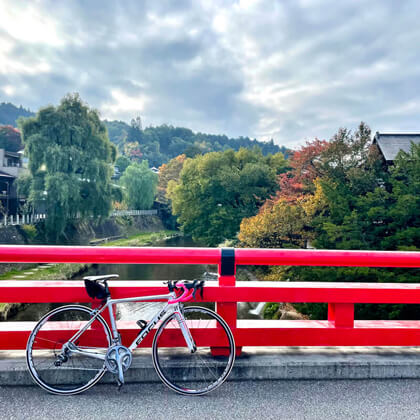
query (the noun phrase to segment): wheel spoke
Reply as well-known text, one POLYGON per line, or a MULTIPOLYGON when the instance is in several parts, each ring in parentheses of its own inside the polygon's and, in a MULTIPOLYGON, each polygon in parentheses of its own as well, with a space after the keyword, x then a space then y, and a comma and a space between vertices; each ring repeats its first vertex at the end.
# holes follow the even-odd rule
MULTIPOLYGON (((47 391, 58 394, 74 394, 83 391, 96 383, 105 373, 105 368, 103 360, 93 357, 92 354, 105 354, 105 342, 109 347, 111 340, 110 331, 104 320, 99 316, 92 322, 95 330, 95 336, 89 331, 89 342, 93 345, 88 345, 87 339, 80 348, 84 353, 72 353, 71 350, 67 351, 64 345, 67 341, 62 339, 62 331, 66 330, 74 332, 84 324, 91 320, 92 314, 90 309, 82 306, 71 305, 53 310, 39 321, 29 339, 27 349, 27 358, 29 370, 34 380, 47 391), (57 339, 54 341, 54 331, 57 331, 57 339), (57 367, 55 362, 61 362, 57 367), (47 333, 49 338, 44 338, 47 333)), ((83 336, 88 330, 81 334, 78 340, 82 341, 83 336)))
POLYGON ((153 361, 158 374, 165 384, 176 391, 183 394, 203 394, 215 389, 222 384, 229 374, 233 365, 235 354, 234 341, 230 329, 220 317, 212 311, 205 308, 195 307, 184 308, 184 316, 188 326, 194 324, 190 332, 194 341, 198 347, 195 353, 191 353, 186 345, 182 332, 179 327, 178 322, 172 327, 175 320, 174 316, 168 320, 163 322, 156 333, 153 345, 153 361), (229 356, 213 357, 206 341, 213 331, 215 326, 218 330, 218 339, 224 339, 220 344, 227 350, 229 356), (174 337, 177 342, 180 340, 184 343, 182 347, 175 348, 168 348, 170 337, 174 337), (207 344, 200 348, 200 343, 207 344))

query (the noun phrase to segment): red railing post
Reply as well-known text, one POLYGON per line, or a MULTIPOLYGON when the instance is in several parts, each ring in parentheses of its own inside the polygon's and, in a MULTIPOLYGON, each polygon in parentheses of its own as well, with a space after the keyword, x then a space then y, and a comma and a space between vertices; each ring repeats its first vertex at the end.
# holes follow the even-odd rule
POLYGON ((354 328, 354 304, 350 303, 328 303, 328 321, 334 322, 335 328, 354 328))
MULTIPOLYGON (((218 275, 219 273, 218 282, 220 287, 231 286, 236 286, 236 273, 235 254, 235 250, 231 248, 223 248, 221 251, 221 261, 218 267, 218 275)), ((234 335, 237 325, 237 301, 231 302, 216 302, 215 310, 227 323, 231 329, 234 335)), ((225 354, 224 349, 215 347, 211 349, 213 355, 221 354, 225 354)), ((236 350, 238 356, 241 352, 241 347, 237 347, 236 350)))
MULTIPOLYGON (((235 329, 237 321, 237 302, 216 302, 216 312, 223 317, 228 324, 231 329, 235 329)), ((233 275, 224 275, 220 274, 220 264, 219 266, 219 274, 218 281, 220 287, 229 286, 235 286, 236 282, 236 265, 234 270, 235 274, 233 275)))

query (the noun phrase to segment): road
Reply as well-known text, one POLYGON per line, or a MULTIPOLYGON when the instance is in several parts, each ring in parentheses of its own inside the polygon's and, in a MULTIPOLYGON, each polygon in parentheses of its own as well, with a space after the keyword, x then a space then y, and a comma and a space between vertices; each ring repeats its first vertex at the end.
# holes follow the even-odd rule
POLYGON ((412 419, 419 418, 420 402, 420 380, 344 380, 324 381, 303 380, 299 381, 264 381, 230 382, 208 395, 200 397, 189 397, 178 395, 158 383, 148 384, 128 384, 119 393, 114 385, 98 385, 83 394, 71 397, 61 397, 48 394, 37 387, 0 387, 0 419, 7 419, 106 419, 114 418, 123 419, 146 419, 150 420, 167 419, 213 420, 218 419, 285 419, 290 420, 323 419, 412 419))

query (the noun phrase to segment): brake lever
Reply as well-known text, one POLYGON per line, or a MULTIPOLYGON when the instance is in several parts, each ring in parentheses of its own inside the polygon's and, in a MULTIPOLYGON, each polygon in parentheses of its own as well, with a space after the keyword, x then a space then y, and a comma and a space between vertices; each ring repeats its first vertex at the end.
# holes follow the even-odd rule
POLYGON ((199 288, 200 290, 200 295, 203 300, 203 288, 204 282, 203 280, 199 281, 195 280, 194 282, 193 291, 193 296, 194 300, 196 297, 196 293, 199 288))
POLYGON ((169 281, 163 283, 166 283, 168 286, 168 288, 170 292, 175 292, 173 291, 180 289, 176 286, 175 281, 168 280, 169 281))

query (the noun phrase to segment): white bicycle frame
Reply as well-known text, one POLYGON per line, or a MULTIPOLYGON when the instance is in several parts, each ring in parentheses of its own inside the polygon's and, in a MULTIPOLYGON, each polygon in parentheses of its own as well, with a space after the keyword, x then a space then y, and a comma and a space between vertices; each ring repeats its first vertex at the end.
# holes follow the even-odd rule
MULTIPOLYGON (((173 292, 166 295, 159 295, 140 297, 125 298, 119 299, 107 299, 107 301, 101 308, 92 310, 94 315, 90 321, 71 337, 69 341, 63 345, 63 350, 65 349, 75 354, 79 354, 98 359, 105 360, 106 354, 89 350, 79 349, 74 343, 90 326, 105 309, 108 308, 111 326, 112 336, 112 342, 110 346, 118 344, 121 345, 121 338, 117 328, 116 323, 113 306, 120 303, 137 302, 153 300, 172 299, 176 298, 173 292)), ((132 352, 143 340, 157 323, 163 318, 167 318, 174 314, 178 322, 186 343, 191 353, 197 350, 194 341, 183 316, 182 311, 182 303, 166 303, 163 309, 157 312, 154 316, 139 333, 128 348, 132 352)))

